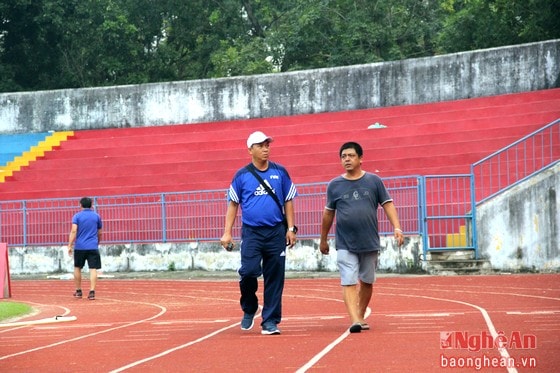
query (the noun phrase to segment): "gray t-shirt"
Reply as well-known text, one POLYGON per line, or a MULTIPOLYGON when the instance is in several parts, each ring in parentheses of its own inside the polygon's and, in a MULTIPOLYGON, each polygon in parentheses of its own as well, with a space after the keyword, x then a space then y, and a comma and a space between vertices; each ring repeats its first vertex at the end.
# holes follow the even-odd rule
POLYGON ((380 250, 380 244, 378 230, 377 207, 392 200, 380 177, 374 174, 366 172, 359 180, 348 180, 341 176, 337 177, 330 181, 327 187, 327 200, 326 209, 335 210, 336 222, 336 249, 354 252, 368 252, 380 250))

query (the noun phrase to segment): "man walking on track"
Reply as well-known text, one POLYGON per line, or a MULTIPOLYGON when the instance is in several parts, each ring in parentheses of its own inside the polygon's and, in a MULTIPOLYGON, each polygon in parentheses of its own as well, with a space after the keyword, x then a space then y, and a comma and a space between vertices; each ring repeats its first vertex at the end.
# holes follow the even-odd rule
POLYGON ((370 329, 364 318, 372 294, 372 286, 374 282, 380 244, 378 229, 377 212, 378 205, 382 206, 387 217, 394 228, 394 236, 399 246, 403 244, 404 238, 400 225, 396 209, 381 179, 376 175, 362 170, 363 151, 361 146, 354 142, 347 142, 340 147, 339 156, 346 173, 331 180, 327 187, 327 200, 322 219, 320 242, 320 251, 325 255, 329 255, 329 247, 327 237, 336 215, 336 229, 335 238, 337 254, 337 263, 341 278, 341 284, 343 288, 343 298, 352 323, 349 329, 350 333, 355 333, 370 329))
POLYGON ((73 297, 82 298, 81 282, 82 278, 81 271, 87 261, 90 274, 90 290, 88 296, 89 300, 95 300, 95 291, 97 279, 97 270, 101 268, 101 259, 99 249, 99 244, 102 234, 102 221, 100 217, 96 212, 92 210, 92 199, 85 197, 80 200, 82 210, 74 215, 72 219, 72 227, 69 236, 68 252, 70 256, 74 255, 74 282, 76 289, 73 297))
POLYGON ((272 138, 257 130, 247 138, 247 148, 252 160, 250 164, 238 170, 234 176, 227 194, 228 200, 224 233, 221 239, 221 245, 227 250, 233 249, 232 231, 239 205, 242 210, 242 225, 240 249, 241 265, 238 271, 240 278, 240 305, 244 314, 240 324, 243 331, 253 328, 255 315, 258 309, 258 299, 256 294, 258 286, 258 278, 262 273, 264 282, 264 295, 261 326, 263 335, 280 334, 279 324, 282 316, 282 297, 285 279, 286 247, 293 247, 296 241, 297 228, 295 224, 293 200, 297 195, 296 189, 286 169, 282 166, 269 160, 272 138))

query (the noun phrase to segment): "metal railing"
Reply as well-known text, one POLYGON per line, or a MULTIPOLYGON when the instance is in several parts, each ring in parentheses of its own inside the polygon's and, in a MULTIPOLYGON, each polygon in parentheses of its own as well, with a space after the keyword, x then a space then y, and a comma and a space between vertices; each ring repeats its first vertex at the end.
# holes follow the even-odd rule
MULTIPOLYGON (((193 192, 92 197, 95 209, 102 217, 104 226, 102 240, 104 244, 209 241, 218 241, 223 233, 227 203, 225 189, 193 192)), ((80 210, 79 200, 65 198, 0 202, 0 242, 6 242, 11 246, 46 246, 67 244, 73 214, 80 210)), ((297 185, 299 196, 295 199, 296 219, 299 228, 298 237, 303 238, 317 238, 320 234, 322 215, 326 200, 325 196, 327 183, 297 185)), ((419 181, 419 177, 397 177, 384 179, 387 188, 397 203, 397 209, 400 215, 401 223, 408 233, 419 234, 421 227, 419 181)), ((380 234, 392 234, 393 230, 381 209, 379 211, 380 234)), ((239 240, 241 220, 238 216, 234 230, 234 237, 239 240)))
POLYGON ((476 202, 480 203, 492 197, 505 189, 513 186, 552 164, 560 159, 560 118, 549 124, 475 163, 471 167, 471 173, 473 177, 473 188, 476 202))
MULTIPOLYGON (((478 259, 476 212, 476 205, 560 160, 560 119, 471 165, 471 174, 415 176, 384 178, 384 182, 395 202, 403 230, 408 234, 422 235, 423 252, 460 249, 473 250, 478 259)), ((93 197, 95 209, 101 214, 104 222, 103 244, 207 241, 218 241, 222 234, 227 206, 225 189, 193 192, 93 197)), ((6 242, 11 246, 45 246, 66 244, 73 214, 80 210, 77 199, 43 199, 45 200, 0 201, 0 242, 6 242)), ((297 235, 302 238, 319 238, 323 210, 325 205, 327 183, 298 184, 299 195, 295 200, 296 220, 300 230, 297 235)), ((392 228, 381 207, 378 211, 380 235, 392 235, 392 228)), ((241 220, 238 216, 234 230, 234 237, 239 240, 241 220)))
POLYGON ((474 222, 476 208, 471 187, 472 174, 460 174, 458 175, 431 175, 424 178, 425 189, 423 206, 425 210, 422 214, 425 218, 422 238, 425 255, 428 251, 465 250, 474 250, 474 256, 478 259, 478 254, 474 222))

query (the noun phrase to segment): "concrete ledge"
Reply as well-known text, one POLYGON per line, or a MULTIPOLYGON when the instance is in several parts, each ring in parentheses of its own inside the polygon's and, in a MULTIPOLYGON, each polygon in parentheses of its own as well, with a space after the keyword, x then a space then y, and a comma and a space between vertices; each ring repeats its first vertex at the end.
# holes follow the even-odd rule
MULTIPOLYGON (((105 245, 101 247, 103 273, 156 271, 186 271, 233 272, 237 270, 240 262, 239 251, 226 252, 218 243, 198 242, 189 243, 172 243, 105 245)), ((73 269, 73 259, 68 255, 66 246, 57 246, 53 247, 9 247, 10 271, 12 275, 47 273, 71 273, 73 269)), ((397 247, 392 237, 381 237, 381 254, 379 260, 379 270, 384 271, 402 273, 409 272, 420 267, 421 236, 406 237, 405 245, 397 247)), ((287 251, 287 271, 318 272, 337 272, 335 242, 331 241, 331 255, 322 255, 318 249, 319 240, 301 240, 294 248, 287 251)))
POLYGON ((398 61, 282 73, 203 80, 181 81, 149 84, 0 94, 0 133, 24 133, 53 130, 58 131, 103 128, 210 122, 297 115, 445 101, 532 91, 557 87, 560 68, 560 39, 540 42, 398 61))

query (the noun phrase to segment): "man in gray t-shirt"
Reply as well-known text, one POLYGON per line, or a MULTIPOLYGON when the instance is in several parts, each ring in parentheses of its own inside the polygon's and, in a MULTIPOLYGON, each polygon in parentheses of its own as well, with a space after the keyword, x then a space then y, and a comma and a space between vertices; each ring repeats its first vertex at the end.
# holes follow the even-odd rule
POLYGON ((327 188, 327 201, 322 220, 320 251, 327 256, 329 252, 327 237, 336 215, 336 234, 337 263, 341 276, 341 284, 343 288, 343 296, 352 324, 349 331, 353 333, 369 329, 369 325, 365 321, 365 314, 372 295, 372 285, 375 280, 375 271, 377 263, 378 252, 380 248, 377 215, 377 209, 380 204, 394 228, 394 236, 400 246, 404 243, 404 237, 400 225, 396 209, 382 181, 378 176, 364 171, 361 167, 363 155, 363 151, 360 145, 354 142, 349 142, 342 145, 340 149, 340 158, 346 173, 330 181, 327 188))
POLYGON ((340 176, 330 181, 327 191, 327 202, 326 209, 336 212, 336 249, 354 252, 369 252, 379 250, 379 242, 377 212, 378 206, 392 201, 381 179, 376 175, 369 173, 365 173, 359 179, 353 180, 340 176))

